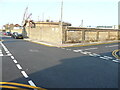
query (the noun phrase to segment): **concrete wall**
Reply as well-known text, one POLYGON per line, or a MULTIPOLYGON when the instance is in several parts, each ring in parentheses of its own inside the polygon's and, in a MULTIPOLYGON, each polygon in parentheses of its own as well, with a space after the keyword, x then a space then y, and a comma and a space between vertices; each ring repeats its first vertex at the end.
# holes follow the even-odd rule
MULTIPOLYGON (((22 29, 15 29, 11 30, 12 33, 15 32, 22 33, 22 29)), ((9 32, 10 30, 6 30, 6 32, 9 32)))
POLYGON ((14 32, 22 33, 22 29, 15 29, 10 31, 13 33, 14 32))
POLYGON ((47 42, 60 44, 65 43, 75 43, 90 42, 104 41, 113 40, 118 40, 118 36, 120 36, 118 33, 119 33, 117 29, 116 30, 103 29, 87 28, 73 27, 63 26, 63 27, 62 31, 60 25, 55 25, 47 24, 49 25, 45 24, 46 25, 42 24, 39 24, 38 26, 37 24, 35 28, 26 27, 27 36, 31 39, 39 41, 43 41, 47 42))
POLYGON ((37 26, 34 28, 26 28, 27 34, 30 39, 41 41, 49 42, 54 43, 58 43, 56 44, 62 43, 62 34, 61 29, 59 25, 51 25, 53 26, 49 25, 50 26, 44 25, 45 26, 41 25, 43 26, 37 26))
POLYGON ((85 34, 85 41, 96 41, 97 39, 97 32, 95 31, 86 31, 85 34))
POLYGON ((119 36, 118 38, 119 34, 118 36, 119 31, 117 30, 112 29, 114 30, 109 29, 111 30, 107 30, 103 29, 105 30, 101 29, 92 29, 86 28, 88 29, 84 28, 80 29, 82 28, 68 28, 70 29, 66 29, 64 34, 67 36, 65 38, 67 39, 64 39, 65 44, 66 43, 70 42, 71 43, 86 42, 92 42, 103 41, 114 40, 118 40, 119 36))
POLYGON ((66 31, 66 41, 69 42, 78 42, 82 40, 82 31, 76 31, 70 30, 72 31, 66 31))
POLYGON ((108 34, 111 36, 108 37, 112 40, 117 40, 118 38, 118 31, 116 32, 117 31, 112 31, 108 34))

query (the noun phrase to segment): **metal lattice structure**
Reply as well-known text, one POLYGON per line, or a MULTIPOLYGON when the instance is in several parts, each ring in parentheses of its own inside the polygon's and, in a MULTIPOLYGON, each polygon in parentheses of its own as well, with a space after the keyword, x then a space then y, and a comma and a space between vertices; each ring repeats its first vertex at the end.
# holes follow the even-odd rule
POLYGON ((32 15, 32 13, 28 14, 28 7, 26 7, 23 17, 22 24, 21 24, 24 28, 28 22, 32 20, 30 18, 32 15))

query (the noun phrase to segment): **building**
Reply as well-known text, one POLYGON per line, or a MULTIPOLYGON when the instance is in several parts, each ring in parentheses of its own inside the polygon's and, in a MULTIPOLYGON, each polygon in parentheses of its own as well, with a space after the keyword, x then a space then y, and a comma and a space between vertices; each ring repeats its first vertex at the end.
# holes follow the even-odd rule
POLYGON ((90 28, 76 27, 72 27, 70 23, 60 22, 35 22, 33 23, 27 23, 26 27, 25 28, 27 34, 26 35, 31 39, 41 41, 52 43, 60 44, 67 43, 76 43, 93 42, 103 41, 114 40, 118 40, 119 38, 119 34, 118 29, 106 29, 90 28))
POLYGON ((110 26, 96 26, 96 28, 101 29, 118 29, 118 25, 114 25, 110 26))
POLYGON ((66 28, 68 26, 72 26, 70 25, 72 24, 63 22, 62 25, 63 26, 61 29, 61 22, 34 22, 34 25, 32 25, 29 23, 27 23, 26 28, 27 36, 31 39, 40 41, 44 41, 54 43, 62 43, 63 42, 62 39, 63 38, 62 35, 62 30, 66 28))

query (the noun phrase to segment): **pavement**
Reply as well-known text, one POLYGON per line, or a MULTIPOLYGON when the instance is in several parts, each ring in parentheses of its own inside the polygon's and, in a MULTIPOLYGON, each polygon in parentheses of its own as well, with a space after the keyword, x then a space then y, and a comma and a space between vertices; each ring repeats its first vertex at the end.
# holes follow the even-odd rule
POLYGON ((106 44, 115 43, 119 43, 120 41, 120 40, 116 40, 112 41, 114 40, 110 41, 105 41, 95 42, 91 42, 87 43, 89 42, 85 43, 73 43, 63 44, 59 44, 53 43, 42 41, 33 40, 28 38, 23 39, 27 41, 28 41, 39 44, 52 47, 76 47, 80 46, 78 47, 82 46, 86 46, 95 45, 106 44))

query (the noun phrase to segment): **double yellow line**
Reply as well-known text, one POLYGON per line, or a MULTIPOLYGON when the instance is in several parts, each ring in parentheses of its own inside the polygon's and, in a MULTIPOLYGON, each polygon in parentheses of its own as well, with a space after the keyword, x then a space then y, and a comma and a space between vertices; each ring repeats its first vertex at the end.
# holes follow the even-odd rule
POLYGON ((116 49, 118 50, 114 50, 112 53, 112 54, 115 58, 120 59, 120 56, 118 55, 117 54, 118 51, 119 53, 120 49, 116 49))
POLYGON ((6 88, 16 90, 28 90, 30 89, 25 89, 25 88, 29 88, 37 90, 48 90, 43 88, 27 85, 25 84, 14 83, 12 82, 0 82, 1 86, 0 84, 0 88, 6 88), (23 87, 24 87, 24 88, 20 88, 23 87), (13 86, 12 87, 12 85, 13 85, 13 86))

